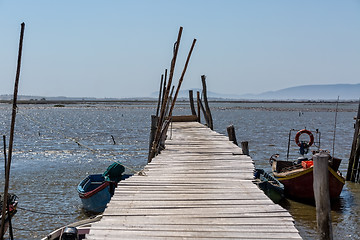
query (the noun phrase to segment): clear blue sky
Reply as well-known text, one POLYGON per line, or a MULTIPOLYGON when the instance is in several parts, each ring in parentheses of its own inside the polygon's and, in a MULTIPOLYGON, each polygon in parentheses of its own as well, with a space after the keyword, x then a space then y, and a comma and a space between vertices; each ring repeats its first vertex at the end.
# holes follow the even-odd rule
POLYGON ((200 75, 207 74, 208 90, 213 92, 233 94, 256 93, 300 85, 315 84, 360 83, 360 1, 356 0, 298 0, 261 0, 163 0, 106 0, 101 1, 83 0, 64 0, 60 1, 42 0, 0 0, 0 94, 12 93, 15 75, 20 27, 21 21, 26 23, 20 90, 20 94, 25 95, 82 97, 131 97, 148 96, 157 90, 161 75, 165 68, 169 68, 172 55, 172 50, 180 25, 184 28, 174 80, 177 83, 193 38, 197 41, 184 82, 183 89, 197 88, 201 86, 200 75))

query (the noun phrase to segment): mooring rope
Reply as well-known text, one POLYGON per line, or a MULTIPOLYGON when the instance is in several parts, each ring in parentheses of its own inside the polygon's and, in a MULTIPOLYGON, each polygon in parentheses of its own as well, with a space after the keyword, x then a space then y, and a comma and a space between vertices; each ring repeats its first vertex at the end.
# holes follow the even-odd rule
POLYGON ((17 206, 16 210, 17 209, 18 209, 29 212, 40 214, 46 215, 61 216, 65 216, 80 215, 77 213, 55 213, 47 212, 39 211, 28 209, 21 207, 17 206))
POLYGON ((55 230, 50 228, 46 229, 30 229, 15 227, 11 227, 14 229, 20 231, 34 232, 38 232, 40 231, 42 232, 47 231, 51 231, 55 230))
MULTIPOLYGON (((84 144, 80 143, 77 139, 69 137, 66 136, 66 135, 59 131, 52 128, 33 118, 27 114, 22 111, 19 113, 24 116, 30 120, 38 124, 43 127, 48 129, 59 134, 60 135, 64 137, 62 138, 68 139, 76 143, 78 146, 83 147, 89 150, 94 154, 103 154, 99 151, 101 150, 94 149, 84 144)), ((120 164, 131 171, 131 173, 138 173, 139 171, 117 160, 106 158, 106 160, 109 160, 120 164)), ((120 154, 113 153, 108 155, 112 156, 117 156, 120 154)))

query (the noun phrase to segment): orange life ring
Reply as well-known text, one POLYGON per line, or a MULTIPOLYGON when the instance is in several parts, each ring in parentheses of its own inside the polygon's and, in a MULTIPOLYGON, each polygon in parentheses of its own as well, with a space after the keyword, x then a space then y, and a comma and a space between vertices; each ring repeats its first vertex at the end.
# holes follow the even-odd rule
POLYGON ((304 133, 306 133, 308 136, 309 134, 310 140, 308 143, 309 146, 313 145, 314 141, 314 137, 311 131, 307 130, 308 129, 303 129, 301 130, 296 133, 295 140, 296 144, 300 147, 301 147, 301 144, 299 140, 300 136, 304 133))

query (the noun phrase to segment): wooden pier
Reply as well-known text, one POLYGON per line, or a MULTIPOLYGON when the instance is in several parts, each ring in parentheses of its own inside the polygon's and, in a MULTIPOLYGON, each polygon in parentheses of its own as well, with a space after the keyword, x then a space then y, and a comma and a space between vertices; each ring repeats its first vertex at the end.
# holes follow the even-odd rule
POLYGON ((140 174, 119 183, 118 187, 101 220, 92 225, 87 239, 302 239, 294 225, 294 221, 290 214, 280 206, 275 204, 252 182, 254 166, 252 159, 248 156, 242 154, 242 150, 234 144, 225 136, 215 132, 197 122, 175 122, 169 127, 166 148, 149 163, 140 174))

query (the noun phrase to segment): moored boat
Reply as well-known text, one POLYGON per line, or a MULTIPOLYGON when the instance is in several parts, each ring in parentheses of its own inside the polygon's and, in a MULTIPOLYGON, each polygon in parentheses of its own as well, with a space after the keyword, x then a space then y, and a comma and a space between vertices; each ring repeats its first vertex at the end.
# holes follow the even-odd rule
POLYGON ((131 175, 123 175, 125 168, 120 164, 115 162, 111 165, 108 168, 103 174, 93 174, 88 176, 82 180, 79 184, 77 188, 78 193, 83 205, 84 209, 91 212, 98 213, 103 212, 114 193, 114 191, 117 186, 118 182, 127 178, 131 175))
MULTIPOLYGON (((295 139, 296 144, 300 147, 300 154, 303 156, 294 161, 277 160, 278 155, 277 153, 271 156, 270 161, 272 168, 273 175, 284 185, 284 192, 286 197, 301 201, 314 201, 313 180, 313 158, 308 158, 304 156, 308 151, 310 146, 314 144, 314 137, 309 130, 304 129, 297 132, 295 139), (306 133, 311 139, 307 142, 299 140, 301 134, 306 133)), ((338 169, 342 159, 332 157, 328 153, 329 188, 330 196, 331 199, 335 199, 339 197, 346 180, 344 179, 338 169)), ((315 154, 320 151, 318 150, 311 152, 315 154)), ((289 142, 290 140, 290 134, 289 136, 289 142)))
POLYGON ((255 169, 254 174, 254 182, 271 200, 275 203, 279 203, 284 197, 284 185, 277 180, 276 178, 269 174, 263 169, 255 169))
POLYGON ((86 234, 88 234, 90 230, 91 224, 98 221, 102 218, 102 215, 101 215, 96 216, 96 217, 79 221, 57 229, 46 236, 46 237, 42 238, 42 240, 81 240, 86 238, 86 234))
MULTIPOLYGON (((8 201, 9 207, 7 211, 6 209, 5 216, 5 224, 4 233, 6 232, 9 227, 10 219, 12 219, 15 214, 16 214, 17 210, 18 200, 17 202, 18 197, 14 194, 10 194, 9 192, 8 197, 8 201)), ((1 211, 3 206, 2 201, 0 201, 0 211, 1 211)), ((0 213, 0 224, 2 220, 2 215, 0 213)), ((2 198, 2 196, 0 196, 1 200, 2 198)))

